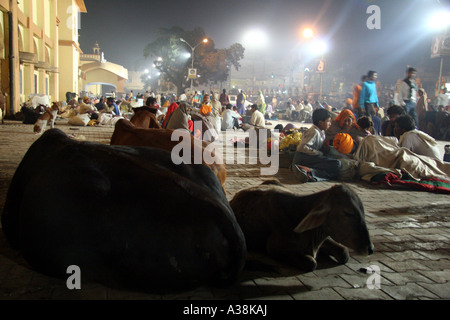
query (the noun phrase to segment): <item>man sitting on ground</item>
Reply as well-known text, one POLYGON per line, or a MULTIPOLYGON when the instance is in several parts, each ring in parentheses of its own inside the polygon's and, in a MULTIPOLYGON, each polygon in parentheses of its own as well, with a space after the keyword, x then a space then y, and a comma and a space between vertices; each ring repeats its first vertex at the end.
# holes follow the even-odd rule
POLYGON ((258 108, 257 104, 253 104, 251 107, 252 116, 249 124, 246 123, 242 125, 242 130, 246 131, 250 129, 260 128, 264 128, 265 126, 265 120, 264 116, 258 109, 258 108))
POLYGON ((313 113, 312 117, 313 121, 313 126, 304 133, 295 153, 292 164, 297 178, 299 178, 300 182, 308 182, 329 180, 333 180, 339 178, 339 171, 342 165, 340 161, 330 156, 331 147, 325 142, 326 137, 324 132, 331 126, 331 113, 325 109, 316 109, 313 113))
POLYGON ((225 131, 229 129, 239 129, 239 120, 237 119, 241 119, 241 115, 234 111, 231 104, 227 104, 226 106, 226 110, 224 111, 222 115, 221 130, 225 131))
POLYGON ((422 155, 434 158, 442 161, 442 155, 437 144, 436 140, 424 132, 420 131, 415 128, 415 121, 411 116, 407 115, 399 116, 395 121, 395 133, 399 141, 399 146, 404 147, 419 155, 422 155))

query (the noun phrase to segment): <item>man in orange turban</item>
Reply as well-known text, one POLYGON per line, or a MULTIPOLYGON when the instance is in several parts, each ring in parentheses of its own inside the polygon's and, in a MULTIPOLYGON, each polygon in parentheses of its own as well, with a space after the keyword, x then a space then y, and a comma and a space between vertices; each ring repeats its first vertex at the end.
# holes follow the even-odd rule
POLYGON ((335 137, 333 143, 334 148, 338 151, 343 154, 350 154, 353 149, 354 143, 353 138, 349 135, 351 134, 343 133, 337 133, 335 137))

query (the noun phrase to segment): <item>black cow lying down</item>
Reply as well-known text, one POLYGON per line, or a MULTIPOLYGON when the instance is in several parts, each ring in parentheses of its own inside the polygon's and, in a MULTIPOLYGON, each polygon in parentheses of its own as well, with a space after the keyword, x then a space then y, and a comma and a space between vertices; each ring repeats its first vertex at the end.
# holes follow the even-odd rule
POLYGON ((2 217, 3 231, 12 247, 20 250, 29 264, 39 272, 52 276, 68 278, 67 268, 72 265, 80 267, 82 280, 96 281, 112 287, 125 288, 152 292, 190 288, 200 285, 227 285, 236 280, 244 265, 246 252, 245 239, 223 192, 220 182, 208 167, 201 165, 173 165, 168 151, 146 147, 111 146, 73 141, 58 129, 47 130, 30 148, 16 171, 10 186, 2 217))
POLYGON ((317 263, 315 259, 319 249, 324 253, 334 257, 340 263, 345 264, 349 258, 348 247, 366 255, 373 253, 373 246, 365 222, 364 208, 359 196, 346 185, 337 185, 328 190, 307 196, 303 196, 293 193, 278 183, 271 181, 267 181, 261 185, 240 191, 235 195, 230 204, 245 236, 248 251, 265 253, 276 260, 290 264, 308 272, 315 270, 317 263))

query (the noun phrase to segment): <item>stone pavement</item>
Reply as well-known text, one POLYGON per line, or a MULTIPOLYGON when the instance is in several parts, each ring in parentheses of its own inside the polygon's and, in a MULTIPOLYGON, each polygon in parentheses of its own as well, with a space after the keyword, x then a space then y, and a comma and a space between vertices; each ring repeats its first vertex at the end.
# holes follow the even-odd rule
MULTIPOLYGON (((375 250, 372 256, 359 256, 351 253, 350 261, 344 265, 338 265, 329 259, 320 259, 317 271, 305 273, 277 263, 267 258, 249 254, 249 262, 238 283, 228 288, 201 287, 190 291, 163 295, 117 290, 94 283, 82 283, 82 290, 67 290, 65 279, 56 279, 42 275, 30 269, 20 255, 9 247, 0 231, 0 300, 53 300, 57 299, 94 300, 288 300, 403 300, 407 299, 436 300, 450 298, 450 196, 419 191, 393 189, 376 186, 360 181, 348 183, 360 195, 366 210, 366 220, 375 250), (364 274, 359 269, 371 266, 380 273, 364 274), (378 274, 380 280, 379 289, 373 287, 378 274), (265 262, 265 268, 254 268, 257 263, 265 262)), ((0 129, 0 209, 4 206, 7 189, 15 170, 29 147, 39 137, 32 134, 32 126, 13 121, 7 121, 0 129)), ((235 193, 242 189, 257 185, 268 178, 260 175, 260 166, 248 164, 227 164, 227 197, 230 201, 235 193)), ((70 127, 63 121, 57 121, 57 127, 68 134, 75 135, 77 139, 109 144, 113 127, 70 127)), ((328 189, 339 181, 299 184, 288 169, 281 168, 275 177, 291 190, 304 195, 328 189)), ((240 139, 246 134, 238 133, 240 139)), ((226 141, 228 149, 233 147, 226 141)), ((272 127, 279 122, 272 122, 272 127)))

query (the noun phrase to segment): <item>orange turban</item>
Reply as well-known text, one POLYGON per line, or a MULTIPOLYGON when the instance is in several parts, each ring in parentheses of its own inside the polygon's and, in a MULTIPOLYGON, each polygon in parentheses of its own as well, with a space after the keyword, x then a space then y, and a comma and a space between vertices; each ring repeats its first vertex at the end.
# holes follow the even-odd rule
POLYGON ((204 116, 208 115, 207 114, 212 112, 212 110, 211 106, 205 105, 203 105, 200 109, 199 113, 204 116))
POLYGON ((348 154, 352 151, 354 144, 353 138, 348 134, 346 133, 338 133, 335 137, 333 143, 333 147, 338 151, 343 154, 348 154))
POLYGON ((346 103, 352 105, 353 104, 353 100, 349 98, 347 100, 346 98, 346 103))

